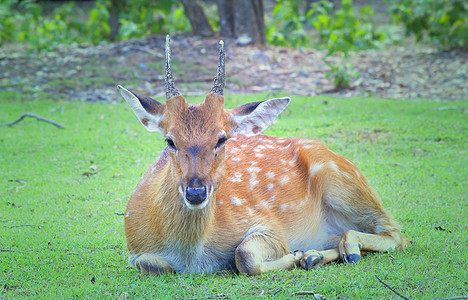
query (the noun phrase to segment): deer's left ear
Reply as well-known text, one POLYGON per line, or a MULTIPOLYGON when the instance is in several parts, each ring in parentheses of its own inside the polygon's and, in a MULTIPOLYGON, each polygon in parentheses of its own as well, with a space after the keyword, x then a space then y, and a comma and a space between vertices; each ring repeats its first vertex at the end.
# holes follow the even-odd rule
POLYGON ((165 111, 166 111, 166 106, 153 99, 149 97, 139 95, 131 92, 118 84, 119 91, 123 97, 130 106, 140 121, 145 127, 148 131, 153 132, 157 131, 165 134, 163 129, 160 123, 165 111))
POLYGON ((247 136, 252 136, 260 133, 267 128, 282 111, 283 111, 290 101, 289 96, 284 98, 277 98, 259 102, 255 102, 243 105, 227 111, 231 114, 233 123, 229 135, 232 136, 236 134, 241 134, 247 136))

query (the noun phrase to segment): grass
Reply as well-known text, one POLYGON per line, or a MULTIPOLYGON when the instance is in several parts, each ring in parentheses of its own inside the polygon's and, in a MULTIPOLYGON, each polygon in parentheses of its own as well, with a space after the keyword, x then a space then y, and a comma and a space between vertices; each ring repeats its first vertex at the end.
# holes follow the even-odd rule
MULTIPOLYGON (((468 294, 468 242, 467 121, 468 101, 438 102, 421 100, 399 101, 374 98, 337 99, 318 97, 295 97, 287 110, 267 132, 272 135, 314 137, 324 142, 333 150, 346 156, 358 165, 381 196, 385 207, 395 216, 414 245, 405 251, 370 254, 358 263, 351 265, 334 263, 312 271, 298 269, 287 272, 273 272, 254 277, 243 276, 231 273, 207 274, 181 274, 157 277, 145 276, 128 267, 122 216, 115 213, 124 211, 128 197, 144 171, 163 148, 163 137, 145 131, 126 104, 37 101, 24 101, 20 93, 0 92, 0 122, 9 122, 28 112, 52 119, 66 126, 65 131, 32 119, 26 119, 12 127, 0 127, 0 298, 193 298, 210 297, 249 298, 260 297, 285 299, 311 297, 292 295, 298 291, 313 291, 332 299, 398 299, 395 294, 377 281, 376 275, 400 293, 412 299, 434 299, 468 294)), ((227 107, 266 98, 265 94, 228 97, 227 107)))

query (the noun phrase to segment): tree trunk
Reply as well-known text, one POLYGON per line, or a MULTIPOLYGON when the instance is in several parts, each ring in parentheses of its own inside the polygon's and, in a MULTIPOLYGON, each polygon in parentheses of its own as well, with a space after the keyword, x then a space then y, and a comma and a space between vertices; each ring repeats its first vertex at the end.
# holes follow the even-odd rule
POLYGON ((119 19, 119 15, 123 10, 124 5, 125 5, 123 0, 111 0, 110 17, 109 15, 108 23, 110 30, 110 39, 111 41, 115 41, 120 27, 119 19))
POLYGON ((184 7, 185 13, 191 24, 192 28, 192 32, 197 35, 206 36, 204 37, 213 35, 213 30, 198 0, 181 0, 184 7))
POLYGON ((220 32, 222 36, 241 38, 254 44, 265 45, 266 43, 266 35, 265 37, 263 2, 262 0, 218 0, 218 11, 220 19, 220 32))
POLYGON ((218 0, 218 11, 220 27, 220 32, 221 36, 226 37, 235 37, 234 25, 233 2, 232 0, 218 0))

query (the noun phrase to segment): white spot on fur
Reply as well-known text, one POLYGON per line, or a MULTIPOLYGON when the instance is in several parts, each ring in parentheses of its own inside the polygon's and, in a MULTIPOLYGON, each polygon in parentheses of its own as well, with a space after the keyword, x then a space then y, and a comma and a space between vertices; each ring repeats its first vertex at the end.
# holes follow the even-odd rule
POLYGON ((316 146, 311 144, 307 144, 301 147, 304 149, 308 149, 311 148, 316 146))
POLYGON ((289 206, 289 204, 285 203, 286 204, 282 204, 279 206, 279 210, 283 211, 287 209, 289 206))
POLYGON ((314 175, 324 167, 324 164, 322 163, 317 163, 313 165, 309 168, 309 171, 310 177, 314 177, 314 175))
POLYGON ((276 195, 272 195, 268 200, 268 202, 272 203, 273 202, 275 201, 276 197, 276 195))
POLYGON ((239 162, 240 160, 241 159, 237 157, 233 157, 231 160, 234 162, 239 162))
POLYGON ((270 209, 271 208, 271 204, 266 201, 262 201, 256 205, 254 205, 254 208, 266 209, 270 209))
POLYGON ((258 146, 252 150, 255 152, 259 152, 263 149, 260 149, 258 146))
POLYGON ((270 149, 275 149, 275 146, 271 144, 266 145, 266 147, 270 149))
POLYGON ((257 173, 261 171, 261 168, 257 167, 251 167, 247 168, 247 170, 250 174, 251 176, 249 182, 249 189, 251 190, 255 189, 254 188, 259 182, 257 179, 257 173))
POLYGON ((253 166, 258 164, 258 162, 256 161, 252 161, 251 164, 253 166))
POLYGON ((245 144, 241 145, 241 148, 246 148, 247 146, 248 145, 245 144))
POLYGON ((246 211, 248 215, 254 215, 255 213, 254 209, 250 208, 251 207, 246 207, 246 211))
POLYGON ((361 176, 360 172, 357 170, 355 170, 355 173, 358 178, 362 177, 361 176))
POLYGON ((347 159, 346 160, 349 164, 353 165, 355 164, 351 161, 347 159))
POLYGON ((126 213, 125 216, 126 217, 130 217, 132 214, 130 211, 126 213))
POLYGON ((255 157, 259 157, 259 158, 264 156, 264 154, 258 153, 257 154, 256 152, 255 157))
POLYGON ((287 161, 283 159, 281 159, 280 162, 284 165, 288 164, 287 163, 287 161))
POLYGON ((290 176, 288 175, 284 175, 280 178, 279 183, 280 185, 284 185, 290 180, 290 176))
POLYGON ((233 197, 230 198, 230 200, 234 205, 239 206, 244 204, 246 200, 244 199, 233 196, 233 197))
POLYGON ((274 184, 270 183, 267 185, 267 189, 270 190, 272 190, 274 188, 274 184))
POLYGON ((339 168, 338 167, 334 161, 329 161, 328 164, 329 167, 336 172, 339 172, 339 168))
POLYGON ((347 172, 342 171, 341 174, 348 179, 352 178, 351 177, 347 172))
POLYGON ((269 172, 265 173, 265 176, 269 179, 273 179, 275 175, 275 173, 271 171, 267 171, 269 172))
POLYGON ((261 171, 261 168, 257 167, 251 167, 247 168, 247 171, 250 173, 257 173, 261 171))
POLYGON ((309 198, 307 197, 299 203, 296 208, 298 209, 301 208, 308 202, 309 198))
POLYGON ((255 189, 254 188, 259 182, 260 181, 256 180, 256 176, 252 176, 249 181, 249 189, 251 190, 255 189))
POLYGON ((294 166, 296 162, 296 159, 292 159, 294 160, 291 160, 287 163, 291 166, 294 166))
POLYGON ((239 148, 231 148, 230 151, 232 152, 236 152, 243 151, 239 148))
POLYGON ((233 177, 229 178, 229 181, 232 182, 242 182, 242 178, 241 180, 242 174, 239 172, 235 172, 233 175, 233 177))

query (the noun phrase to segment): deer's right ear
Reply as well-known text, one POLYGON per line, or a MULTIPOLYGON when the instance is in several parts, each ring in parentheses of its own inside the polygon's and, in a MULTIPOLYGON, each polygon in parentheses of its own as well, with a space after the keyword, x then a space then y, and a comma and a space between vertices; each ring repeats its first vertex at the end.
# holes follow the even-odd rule
POLYGON ((165 134, 163 129, 160 123, 166 109, 166 106, 153 99, 149 97, 139 95, 131 92, 118 84, 119 91, 123 97, 130 106, 140 121, 145 127, 148 131, 153 132, 160 132, 163 134, 165 134))

